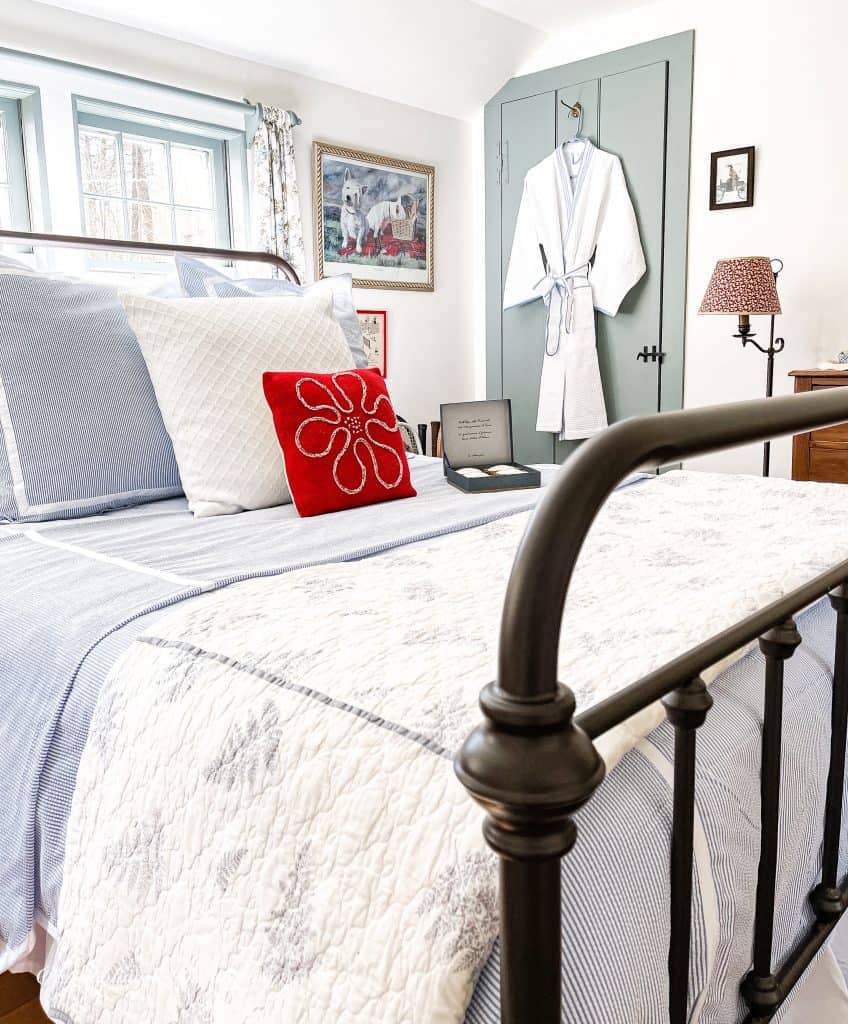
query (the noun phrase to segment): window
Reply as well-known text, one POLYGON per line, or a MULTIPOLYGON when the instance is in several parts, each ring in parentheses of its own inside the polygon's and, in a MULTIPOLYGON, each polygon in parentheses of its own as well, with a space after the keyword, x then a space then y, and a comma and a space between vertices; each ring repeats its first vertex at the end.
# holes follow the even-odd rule
POLYGON ((149 242, 177 242, 191 245, 230 246, 230 226, 225 145, 222 139, 78 111, 77 123, 83 222, 86 235, 149 242))
POLYGON ((18 100, 0 97, 0 228, 25 230, 29 229, 29 215, 20 108, 18 100))

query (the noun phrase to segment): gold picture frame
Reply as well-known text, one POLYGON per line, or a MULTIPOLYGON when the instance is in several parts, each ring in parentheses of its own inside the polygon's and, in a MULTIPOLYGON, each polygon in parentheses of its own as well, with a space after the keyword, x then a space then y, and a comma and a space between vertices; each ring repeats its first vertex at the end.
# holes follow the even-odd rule
POLYGON ((434 291, 434 240, 435 166, 315 141, 313 145, 313 212, 315 269, 317 279, 351 272, 356 287, 420 291, 434 291))

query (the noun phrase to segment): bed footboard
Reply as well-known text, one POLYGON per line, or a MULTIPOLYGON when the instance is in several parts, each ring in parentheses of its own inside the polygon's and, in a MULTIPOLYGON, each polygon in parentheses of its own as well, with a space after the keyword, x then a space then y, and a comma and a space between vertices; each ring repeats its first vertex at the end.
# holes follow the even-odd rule
POLYGON ((697 732, 713 704, 700 673, 756 638, 766 660, 761 779, 761 839, 752 970, 740 981, 751 1024, 770 1020, 834 928, 848 903, 848 887, 837 878, 848 719, 848 560, 577 716, 572 692, 557 679, 558 652, 566 597, 579 552, 595 517, 613 489, 631 472, 745 444, 848 422, 848 388, 685 411, 623 421, 585 443, 560 472, 537 509, 516 556, 505 599, 499 641, 498 676, 480 695, 485 721, 471 733, 455 759, 457 776, 485 811, 484 837, 500 858, 501 1018, 507 1024, 559 1024, 561 1017, 561 975, 560 862, 577 840, 573 812, 592 797, 605 773, 594 739, 660 699, 676 733, 670 878, 669 1022, 683 1024, 687 1019, 697 732), (784 664, 801 642, 792 615, 829 592, 837 620, 831 739, 821 880, 810 896, 818 920, 783 965, 774 965, 772 943, 777 852, 784 664))

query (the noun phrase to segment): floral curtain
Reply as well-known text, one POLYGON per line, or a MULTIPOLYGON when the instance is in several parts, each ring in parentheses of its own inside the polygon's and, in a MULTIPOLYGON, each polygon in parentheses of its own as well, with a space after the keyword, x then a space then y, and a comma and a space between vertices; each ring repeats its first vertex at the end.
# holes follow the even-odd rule
POLYGON ((254 162, 252 208, 254 243, 264 250, 276 254, 289 261, 303 282, 305 270, 304 244, 294 157, 294 127, 301 123, 296 114, 276 107, 259 105, 259 124, 251 145, 254 162))

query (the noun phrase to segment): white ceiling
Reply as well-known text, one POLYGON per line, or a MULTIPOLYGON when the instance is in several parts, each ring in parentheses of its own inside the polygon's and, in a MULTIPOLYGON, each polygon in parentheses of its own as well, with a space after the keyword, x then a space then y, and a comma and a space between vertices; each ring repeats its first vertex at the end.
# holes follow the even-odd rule
MULTIPOLYGON (((50 0, 38 0, 48 5, 75 11, 313 77, 436 112, 468 119, 544 41, 545 33, 539 28, 549 17, 560 23, 564 9, 580 10, 576 0, 485 0, 484 4, 465 0, 270 0, 50 0)), ((613 5, 627 0, 594 0, 594 5, 613 5)))
POLYGON ((548 33, 558 32, 578 22, 601 17, 644 4, 647 0, 591 0, 591 4, 584 0, 474 0, 480 5, 507 16, 523 21, 548 33))

